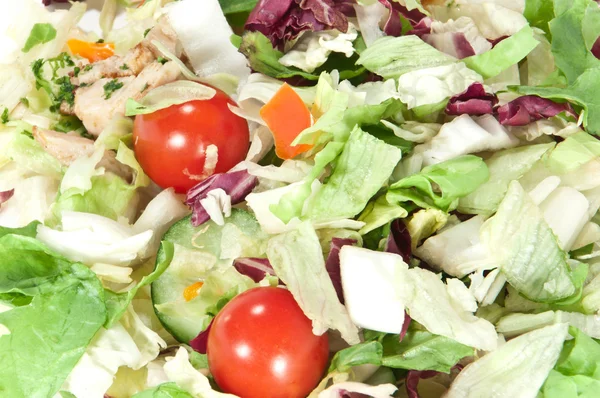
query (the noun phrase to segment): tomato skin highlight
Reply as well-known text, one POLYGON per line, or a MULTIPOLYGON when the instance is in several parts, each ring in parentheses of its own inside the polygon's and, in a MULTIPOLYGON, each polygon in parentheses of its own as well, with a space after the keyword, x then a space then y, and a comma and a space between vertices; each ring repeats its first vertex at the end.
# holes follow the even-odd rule
MULTIPOLYGON (((245 158, 249 145, 249 132, 246 120, 232 113, 227 104, 236 105, 225 93, 217 89, 214 97, 208 100, 197 100, 159 110, 148 115, 137 115, 134 122, 134 150, 137 158, 143 169, 153 181, 163 188, 173 187, 177 193, 184 193, 199 182, 215 173, 226 172, 245 158), (216 165, 205 164, 207 150, 218 155, 216 165)), ((214 163, 214 155, 208 159, 214 163)))
POLYGON ((322 378, 326 368, 329 352, 327 333, 316 337, 312 332, 312 323, 304 314, 289 291, 279 287, 259 287, 247 291, 237 296, 228 303, 214 319, 209 333, 207 351, 209 368, 216 382, 223 391, 237 395, 243 398, 304 398, 313 390, 322 378))

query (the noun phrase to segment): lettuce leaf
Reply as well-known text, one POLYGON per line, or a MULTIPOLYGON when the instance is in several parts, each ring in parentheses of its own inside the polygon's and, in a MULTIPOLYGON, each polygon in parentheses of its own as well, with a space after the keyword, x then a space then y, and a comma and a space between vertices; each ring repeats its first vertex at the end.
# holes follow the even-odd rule
POLYGON ((416 205, 423 208, 435 207, 445 211, 455 207, 459 198, 468 195, 489 179, 489 172, 487 166, 481 158, 471 155, 465 155, 437 164, 425 167, 420 173, 405 178, 391 185, 386 197, 389 203, 397 203, 412 202, 416 205))
POLYGON ((387 144, 356 127, 351 134, 340 156, 337 161, 332 174, 326 182, 307 204, 306 216, 312 220, 324 221, 347 218, 351 218, 363 210, 369 200, 388 180, 401 157, 401 151, 393 146, 387 144))
POLYGON ((570 326, 569 333, 574 339, 565 342, 560 356, 558 361, 546 380, 540 392, 540 398, 563 398, 590 397, 596 396, 600 383, 600 376, 599 372, 600 368, 600 344, 576 328, 570 326))
POLYGON ((555 147, 554 143, 542 144, 518 147, 497 152, 485 161, 490 174, 489 180, 483 184, 473 192, 459 200, 458 210, 463 213, 470 214, 479 214, 487 216, 491 215, 496 211, 506 192, 511 181, 517 180, 527 172, 549 151, 555 147))
POLYGON ((104 304, 104 292, 100 282, 90 270, 82 264, 72 263, 54 254, 38 241, 22 236, 6 235, 0 239, 0 292, 13 297, 26 297, 31 299, 30 304, 12 309, 0 314, 0 323, 11 332, 0 337, 0 388, 7 396, 47 397, 55 394, 84 353, 87 346, 106 319, 106 308, 104 304))
MULTIPOLYGON (((587 37, 593 32, 587 32, 585 24, 600 14, 597 4, 591 0, 554 0, 554 8, 556 17, 550 21, 549 25, 552 36, 551 44, 556 64, 566 77, 569 84, 574 84, 581 75, 593 68, 600 68, 600 60, 595 57, 590 50, 594 42, 587 37)), ((596 23, 595 34, 596 39, 600 33, 598 24, 596 23)), ((591 93, 596 92, 587 86, 591 93)))
POLYGON ((534 37, 533 31, 530 26, 526 25, 519 32, 497 44, 494 48, 482 54, 472 56, 461 60, 470 68, 477 72, 487 79, 498 75, 502 72, 526 57, 539 43, 534 37))
POLYGON ((500 205, 496 214, 483 225, 481 232, 481 238, 492 256, 498 261, 501 271, 506 277, 509 283, 525 296, 533 301, 546 302, 556 302, 567 298, 577 292, 571 277, 571 271, 567 262, 568 256, 560 247, 557 237, 544 219, 542 212, 534 203, 518 182, 514 181, 509 184, 507 193, 500 205))
POLYGON ((478 396, 492 396, 500 398, 527 397, 535 397, 539 389, 558 359, 566 337, 568 328, 566 324, 559 324, 540 329, 526 334, 509 341, 494 351, 486 355, 465 367, 451 385, 445 396, 451 398, 478 396))
POLYGON ((600 60, 597 67, 588 69, 583 72, 566 88, 521 86, 513 88, 516 92, 527 95, 537 95, 544 98, 567 101, 574 103, 582 107, 584 111, 581 117, 583 124, 589 133, 597 135, 600 134, 600 103, 596 94, 600 88, 600 60))
POLYGON ((296 230, 273 237, 269 240, 267 252, 271 264, 279 277, 286 285, 308 318, 312 320, 313 332, 317 335, 321 335, 329 329, 335 329, 340 331, 342 338, 350 344, 355 344, 359 342, 358 330, 351 320, 346 309, 339 301, 335 289, 327 272, 319 240, 314 230, 309 223, 303 223, 296 230))
POLYGON ((411 370, 433 370, 446 373, 449 373, 452 367, 462 358, 474 355, 475 350, 470 347, 443 336, 433 334, 427 331, 417 330, 409 330, 401 341, 397 335, 387 335, 382 340, 383 352, 382 365, 390 367, 411 370))
POLYGON ((405 35, 407 36, 395 37, 388 36, 377 39, 374 43, 361 53, 357 63, 364 66, 368 70, 381 76, 385 79, 397 78, 406 73, 417 70, 451 64, 457 61, 456 59, 439 51, 419 38, 417 35, 405 35))

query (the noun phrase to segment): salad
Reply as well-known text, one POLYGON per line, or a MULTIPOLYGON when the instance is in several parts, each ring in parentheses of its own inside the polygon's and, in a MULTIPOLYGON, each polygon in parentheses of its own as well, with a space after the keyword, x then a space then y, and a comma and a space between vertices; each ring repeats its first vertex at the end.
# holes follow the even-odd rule
POLYGON ((600 1, 584 0, 120 0, 62 2, 23 0, 3 5, 0 32, 0 396, 10 398, 306 398, 480 398, 562 398, 599 396, 600 378, 600 1))

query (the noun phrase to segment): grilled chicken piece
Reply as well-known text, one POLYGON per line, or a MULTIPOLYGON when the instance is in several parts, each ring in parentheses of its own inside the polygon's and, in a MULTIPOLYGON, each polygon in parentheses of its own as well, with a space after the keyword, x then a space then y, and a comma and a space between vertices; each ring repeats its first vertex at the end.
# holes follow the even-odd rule
POLYGON ((74 113, 83 123, 88 132, 97 137, 106 126, 114 115, 119 114, 124 115, 126 101, 130 98, 137 100, 141 99, 148 90, 175 81, 180 75, 180 68, 173 62, 168 62, 163 65, 159 62, 154 62, 146 66, 137 77, 131 76, 116 79, 118 84, 123 83, 122 87, 110 93, 110 97, 106 98, 105 86, 114 79, 104 78, 97 81, 90 86, 78 88, 75 92, 74 113))
POLYGON ((123 57, 116 55, 101 61, 86 65, 81 71, 77 77, 71 77, 71 83, 77 86, 82 85, 90 85, 102 78, 115 78, 131 76, 137 76, 145 67, 156 59, 154 53, 147 47, 140 43, 130 51, 123 57))
MULTIPOLYGON (((42 129, 34 126, 32 133, 36 141, 40 143, 46 152, 57 159, 62 165, 67 166, 71 165, 76 159, 82 156, 89 156, 93 154, 96 149, 92 140, 76 135, 62 133, 51 130, 42 129)), ((133 180, 133 170, 128 166, 123 164, 116 159, 114 152, 110 151, 105 151, 104 155, 97 167, 104 167, 106 171, 111 172, 121 177, 129 183, 133 180)))
POLYGON ((131 76, 137 76, 147 66, 162 54, 151 42, 155 40, 162 44, 173 54, 177 56, 181 55, 181 50, 177 48, 177 35, 166 18, 161 18, 156 26, 151 29, 142 42, 141 42, 123 56, 115 55, 107 59, 92 64, 80 65, 81 71, 77 77, 73 76, 71 79, 72 84, 78 86, 82 84, 86 85, 90 85, 102 78, 117 78, 131 76))

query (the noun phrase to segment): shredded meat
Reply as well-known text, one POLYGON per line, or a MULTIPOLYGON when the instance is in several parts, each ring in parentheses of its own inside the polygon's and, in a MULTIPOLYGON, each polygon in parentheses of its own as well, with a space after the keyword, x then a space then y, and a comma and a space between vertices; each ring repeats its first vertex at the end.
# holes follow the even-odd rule
MULTIPOLYGON (((76 135, 62 133, 51 130, 43 129, 34 126, 32 133, 36 141, 40 143, 46 152, 57 159, 62 165, 67 166, 71 165, 76 159, 82 156, 89 156, 93 154, 96 149, 92 140, 76 135)), ((111 172, 121 177, 127 182, 131 182, 133 178, 133 170, 128 166, 123 164, 116 159, 114 151, 105 151, 103 158, 99 163, 97 167, 104 167, 106 171, 111 172)))
POLYGON ((106 98, 105 86, 114 79, 102 78, 89 86, 78 88, 75 92, 74 113, 83 123, 88 132, 95 136, 99 135, 114 115, 119 114, 124 115, 126 101, 130 98, 137 100, 141 99, 146 91, 174 81, 180 76, 180 68, 173 62, 168 62, 163 65, 159 62, 152 62, 137 76, 129 76, 115 79, 124 86, 110 93, 110 98, 106 98))

